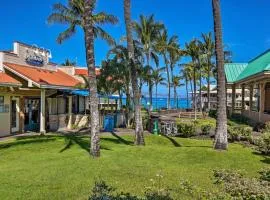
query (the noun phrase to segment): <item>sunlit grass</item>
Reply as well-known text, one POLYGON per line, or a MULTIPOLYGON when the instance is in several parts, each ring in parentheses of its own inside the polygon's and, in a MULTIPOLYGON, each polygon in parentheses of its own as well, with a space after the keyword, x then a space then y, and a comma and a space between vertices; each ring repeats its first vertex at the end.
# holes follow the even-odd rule
MULTIPOLYGON (((109 184, 114 186, 120 191, 129 192, 140 195, 145 191, 145 187, 151 185, 150 179, 155 178, 157 173, 162 173, 164 177, 162 183, 165 187, 176 189, 179 185, 180 180, 187 179, 199 186, 208 189, 214 188, 212 177, 212 170, 217 168, 238 169, 246 171, 248 176, 256 176, 259 169, 269 164, 269 159, 255 154, 252 149, 236 144, 230 144, 228 152, 217 152, 212 149, 212 141, 208 140, 200 140, 177 138, 168 138, 160 136, 146 136, 146 147, 139 147, 133 146, 133 138, 129 136, 118 137, 114 136, 103 136, 101 143, 101 158, 97 159, 92 159, 89 155, 88 150, 89 142, 87 137, 61 136, 52 136, 41 136, 23 138, 0 142, 0 199, 86 199, 89 194, 95 180, 104 180, 109 184)), ((177 197, 182 197, 179 193, 172 194, 177 197)))

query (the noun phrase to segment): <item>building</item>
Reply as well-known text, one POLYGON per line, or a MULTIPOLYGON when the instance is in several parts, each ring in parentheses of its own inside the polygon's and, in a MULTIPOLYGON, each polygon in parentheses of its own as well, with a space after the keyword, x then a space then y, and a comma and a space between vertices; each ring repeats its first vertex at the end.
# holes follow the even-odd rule
POLYGON ((14 42, 13 50, 9 51, 0 51, 0 137, 16 133, 22 133, 25 131, 36 131, 44 133, 48 130, 55 130, 69 126, 70 128, 73 119, 72 115, 73 103, 72 101, 73 97, 64 91, 74 91, 82 82, 74 77, 66 73, 62 70, 54 63, 50 62, 51 55, 50 51, 36 46, 32 46, 18 42, 14 42))
POLYGON ((242 99, 242 103, 241 112, 243 116, 247 117, 256 122, 265 122, 270 121, 270 50, 269 50, 256 57, 247 63, 235 63, 225 64, 225 71, 227 83, 227 88, 230 88, 232 91, 232 101, 231 112, 233 113, 235 112, 236 98, 236 93, 237 89, 241 89, 242 93, 241 97, 242 99), (248 94, 249 99, 248 108, 244 103, 247 97, 246 90, 250 90, 248 94))

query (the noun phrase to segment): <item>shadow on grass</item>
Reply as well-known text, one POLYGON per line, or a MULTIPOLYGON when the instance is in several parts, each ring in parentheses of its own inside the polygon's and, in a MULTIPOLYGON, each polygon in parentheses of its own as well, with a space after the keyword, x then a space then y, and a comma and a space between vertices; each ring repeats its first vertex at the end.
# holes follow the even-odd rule
POLYGON ((253 154, 261 157, 262 158, 264 159, 260 160, 262 162, 268 164, 270 164, 270 156, 263 154, 257 151, 252 152, 253 154))
POLYGON ((166 135, 161 135, 166 138, 176 147, 180 147, 183 145, 180 144, 175 140, 173 138, 166 135))
MULTIPOLYGON (((89 139, 87 140, 81 136, 78 136, 73 134, 69 134, 67 135, 63 135, 63 136, 65 139, 66 144, 59 152, 61 153, 69 149, 75 144, 79 146, 81 148, 89 153, 90 151, 90 144, 89 139)), ((106 150, 110 150, 112 149, 106 148, 101 145, 100 148, 101 149, 106 150)))
POLYGON ((4 149, 21 145, 33 144, 40 143, 50 142, 55 140, 57 139, 51 136, 41 136, 37 135, 35 136, 21 136, 17 137, 15 141, 5 142, 1 144, 0 145, 0 149, 4 149))

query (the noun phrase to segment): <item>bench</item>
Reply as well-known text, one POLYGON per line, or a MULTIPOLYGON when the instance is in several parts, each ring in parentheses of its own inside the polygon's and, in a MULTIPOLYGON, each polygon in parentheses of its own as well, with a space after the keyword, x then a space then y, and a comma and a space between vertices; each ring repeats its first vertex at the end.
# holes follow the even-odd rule
MULTIPOLYGON (((195 118, 195 112, 180 112, 179 114, 179 118, 192 118, 190 119, 195 118)), ((199 118, 203 118, 204 116, 202 112, 196 112, 196 117, 199 118)))

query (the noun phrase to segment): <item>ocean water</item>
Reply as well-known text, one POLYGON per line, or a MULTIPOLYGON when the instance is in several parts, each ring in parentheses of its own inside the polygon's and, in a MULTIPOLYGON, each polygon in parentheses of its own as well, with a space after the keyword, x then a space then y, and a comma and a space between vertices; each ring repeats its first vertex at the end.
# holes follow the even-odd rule
MULTIPOLYGON (((181 109, 191 108, 191 101, 190 99, 187 105, 187 99, 185 98, 181 98, 177 100, 179 101, 174 102, 174 100, 172 97, 170 103, 171 108, 183 108, 181 109)), ((167 108, 167 104, 168 100, 167 98, 153 98, 153 105, 152 103, 153 109, 156 109, 167 108)), ((142 106, 147 109, 149 107, 148 102, 149 102, 149 98, 143 98, 141 102, 142 106)), ((124 97, 123 102, 124 105, 126 101, 126 100, 124 97)))

